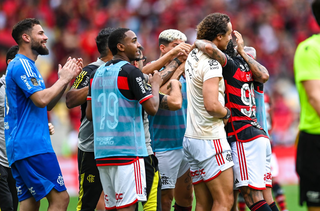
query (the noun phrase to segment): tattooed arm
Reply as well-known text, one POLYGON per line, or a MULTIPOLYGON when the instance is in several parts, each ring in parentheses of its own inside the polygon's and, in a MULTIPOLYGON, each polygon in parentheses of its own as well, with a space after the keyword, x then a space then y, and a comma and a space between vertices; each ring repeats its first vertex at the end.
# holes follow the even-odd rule
MULTIPOLYGON (((170 79, 174 79, 179 80, 181 76, 184 72, 185 62, 181 64, 173 73, 170 79)), ((160 92, 164 93, 165 94, 169 94, 170 90, 166 88, 170 85, 171 81, 172 80, 168 80, 167 82, 163 84, 160 88, 160 92)))
POLYGON ((216 60, 223 66, 226 64, 226 57, 224 53, 220 50, 218 48, 215 44, 207 40, 196 40, 195 42, 195 46, 204 53, 208 56, 216 60))
POLYGON ((235 31, 234 30, 234 34, 236 38, 237 46, 237 51, 246 62, 248 64, 253 75, 253 79, 258 82, 263 83, 267 82, 269 78, 269 74, 267 69, 262 65, 246 53, 244 49, 244 43, 242 37, 242 36, 239 32, 235 31))
POLYGON ((182 106, 182 101, 181 84, 178 80, 172 79, 170 81, 168 89, 170 89, 170 93, 169 94, 164 96, 161 101, 159 107, 161 109, 169 110, 174 111, 180 109, 182 106))
POLYGON ((176 60, 172 60, 160 73, 163 80, 163 82, 161 86, 162 86, 168 81, 179 66, 178 62, 176 60))

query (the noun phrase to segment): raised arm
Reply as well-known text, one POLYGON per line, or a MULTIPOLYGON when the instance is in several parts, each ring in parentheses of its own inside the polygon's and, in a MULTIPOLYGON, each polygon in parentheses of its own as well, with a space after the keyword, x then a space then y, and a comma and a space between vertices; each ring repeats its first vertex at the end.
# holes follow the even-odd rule
POLYGON ((181 84, 178 80, 174 79, 171 79, 169 82, 167 89, 169 90, 169 94, 168 95, 164 95, 160 103, 159 108, 162 109, 174 111, 180 109, 182 106, 182 102, 183 100, 181 90, 181 84))
POLYGON ((218 48, 215 44, 207 40, 196 40, 194 44, 195 44, 196 47, 204 53, 211 58, 212 58, 218 61, 222 66, 225 65, 226 61, 226 57, 224 53, 220 50, 218 48))
POLYGON ((239 32, 235 31, 233 32, 236 38, 237 46, 237 50, 238 52, 241 56, 247 63, 248 64, 253 75, 253 79, 258 82, 263 83, 267 82, 269 78, 269 74, 267 69, 262 65, 246 53, 244 49, 244 43, 242 37, 242 36, 239 32))
POLYGON ((173 73, 169 81, 168 79, 167 82, 163 84, 160 88, 160 92, 165 93, 163 94, 168 94, 170 93, 170 89, 167 89, 167 88, 170 84, 171 79, 174 79, 179 80, 179 79, 184 72, 185 68, 185 62, 183 62, 173 73))
POLYGON ((181 55, 183 55, 187 56, 190 50, 191 46, 190 44, 186 43, 181 43, 175 47, 161 57, 157 60, 143 67, 142 72, 146 74, 152 74, 154 70, 158 70, 158 71, 169 62, 173 60, 175 58, 181 55))
POLYGON ((154 71, 153 77, 150 73, 149 76, 149 81, 152 87, 152 97, 142 103, 143 108, 148 114, 153 116, 157 113, 159 106, 159 92, 160 84, 162 83, 162 79, 159 72, 158 71, 154 71))

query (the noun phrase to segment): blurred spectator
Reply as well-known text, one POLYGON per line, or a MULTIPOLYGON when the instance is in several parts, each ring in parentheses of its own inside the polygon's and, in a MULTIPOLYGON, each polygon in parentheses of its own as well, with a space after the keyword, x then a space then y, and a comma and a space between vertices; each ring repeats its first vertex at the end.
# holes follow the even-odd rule
MULTIPOLYGON (((136 33, 145 49, 145 54, 151 62, 159 57, 157 51, 157 37, 163 29, 174 28, 186 33, 191 44, 194 40, 196 34, 195 27, 197 23, 210 13, 219 12, 228 14, 231 18, 235 30, 241 31, 246 44, 255 47, 258 53, 257 58, 270 72, 270 81, 276 82, 280 78, 286 78, 293 82, 293 58, 296 45, 314 33, 318 33, 319 27, 312 16, 310 8, 310 0, 261 0, 257 1, 251 0, 94 0, 82 1, 72 0, 68 1, 56 0, 0 0, 0 61, 4 61, 3 57, 8 48, 15 43, 10 35, 13 24, 26 17, 37 17, 45 27, 46 34, 50 31, 53 37, 49 39, 55 41, 51 44, 53 52, 53 56, 45 60, 46 69, 57 72, 51 64, 56 63, 62 63, 69 55, 73 57, 82 57, 85 65, 98 57, 95 47, 93 36, 104 27, 128 27, 136 33)), ((44 79, 53 81, 49 77, 57 77, 56 74, 45 73, 44 79)), ((0 72, 4 73, 6 64, 0 62, 0 72)))

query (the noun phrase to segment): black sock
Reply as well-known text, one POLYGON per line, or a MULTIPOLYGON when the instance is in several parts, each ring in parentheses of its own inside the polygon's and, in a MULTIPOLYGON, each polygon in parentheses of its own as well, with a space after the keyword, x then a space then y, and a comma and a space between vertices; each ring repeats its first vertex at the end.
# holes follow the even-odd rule
POLYGON ((266 202, 265 200, 263 200, 256 202, 256 203, 251 206, 250 205, 250 210, 253 211, 272 211, 269 206, 266 202))
POLYGON ((270 207, 272 211, 279 211, 278 207, 276 205, 274 201, 273 203, 268 206, 270 207))
POLYGON ((180 206, 179 205, 175 203, 176 204, 172 207, 174 207, 174 211, 191 211, 192 207, 193 206, 188 207, 184 207, 180 206))

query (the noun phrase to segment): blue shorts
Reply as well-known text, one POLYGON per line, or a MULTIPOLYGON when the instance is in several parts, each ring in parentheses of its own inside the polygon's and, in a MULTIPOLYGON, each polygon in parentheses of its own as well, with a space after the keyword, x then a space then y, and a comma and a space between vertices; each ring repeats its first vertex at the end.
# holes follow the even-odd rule
POLYGON ((11 167, 12 172, 13 176, 16 181, 16 185, 19 202, 25 200, 33 196, 37 202, 38 201, 45 197, 54 188, 59 192, 67 190, 66 189, 62 175, 57 158, 55 153, 44 153, 46 154, 41 154, 30 157, 14 162, 11 167))

